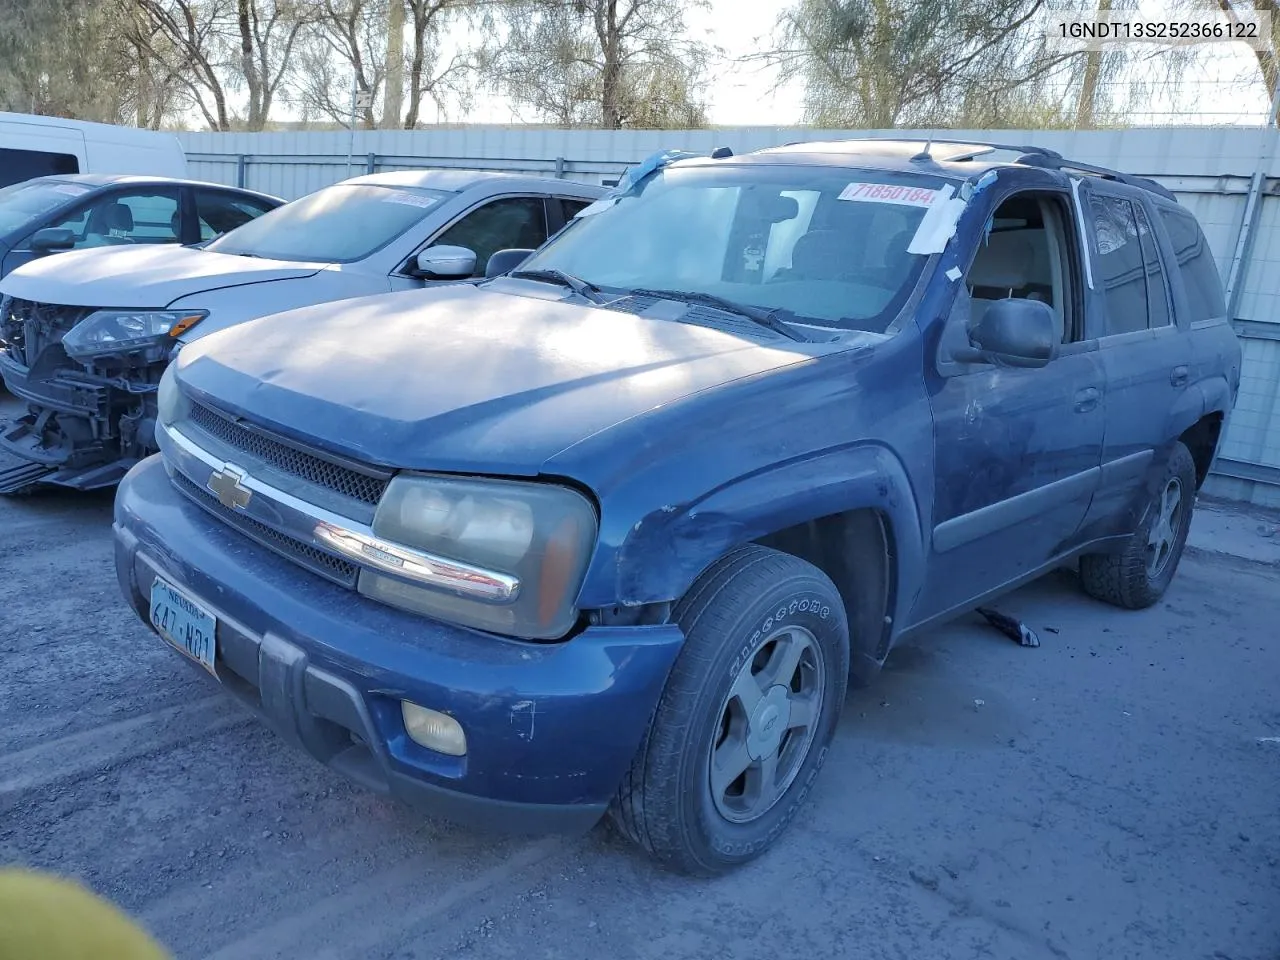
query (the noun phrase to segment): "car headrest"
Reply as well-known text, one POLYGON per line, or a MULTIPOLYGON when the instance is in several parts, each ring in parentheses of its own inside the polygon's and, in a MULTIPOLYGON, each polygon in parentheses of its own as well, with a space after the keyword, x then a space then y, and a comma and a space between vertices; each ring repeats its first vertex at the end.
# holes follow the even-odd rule
POLYGON ((760 198, 757 202, 757 210, 761 218, 772 223, 777 223, 793 219, 799 215, 799 206, 795 198, 778 195, 773 195, 760 198))
POLYGON ((1037 230, 1018 230, 991 233, 979 250, 967 279, 971 285, 1007 289, 1019 289, 1031 283, 1048 283, 1051 279, 1047 259, 1047 250, 1044 246, 1044 232, 1037 230))
POLYGON ((798 277, 809 279, 838 279, 842 273, 848 257, 847 249, 842 249, 841 236, 837 231, 820 229, 810 231, 798 238, 792 250, 791 263, 792 269, 798 277))
POLYGON ((131 209, 122 203, 115 202, 106 207, 105 218, 107 230, 129 232, 134 229, 134 221, 131 209))

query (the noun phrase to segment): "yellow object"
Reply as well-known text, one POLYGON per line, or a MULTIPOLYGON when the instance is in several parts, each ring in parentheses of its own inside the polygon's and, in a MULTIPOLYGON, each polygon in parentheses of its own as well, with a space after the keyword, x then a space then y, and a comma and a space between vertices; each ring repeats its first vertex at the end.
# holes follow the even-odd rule
POLYGON ((0 869, 0 960, 170 960, 169 954, 120 910, 75 882, 24 869, 0 869))

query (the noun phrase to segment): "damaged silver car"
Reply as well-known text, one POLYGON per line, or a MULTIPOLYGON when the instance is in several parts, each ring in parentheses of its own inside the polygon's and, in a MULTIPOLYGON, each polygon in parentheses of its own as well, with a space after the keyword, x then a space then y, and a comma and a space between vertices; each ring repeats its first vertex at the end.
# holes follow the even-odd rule
POLYGON ((80 250, 24 265, 0 281, 0 377, 26 407, 15 419, 0 422, 0 453, 20 459, 15 467, 0 463, 0 494, 14 494, 47 484, 87 490, 115 485, 132 465, 155 451, 155 393, 163 371, 183 345, 229 326, 297 307, 484 277, 492 253, 509 248, 534 248, 604 192, 600 187, 555 179, 463 171, 405 171, 376 174, 335 184, 272 211, 198 248, 131 244, 126 240, 108 249, 80 250))

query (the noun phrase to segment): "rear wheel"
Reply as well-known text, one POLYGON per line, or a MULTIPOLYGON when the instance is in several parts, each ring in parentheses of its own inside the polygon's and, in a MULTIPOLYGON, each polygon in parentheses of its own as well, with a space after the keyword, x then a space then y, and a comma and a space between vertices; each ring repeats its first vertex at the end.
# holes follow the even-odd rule
POLYGON ((768 849, 795 816, 822 765, 844 699, 849 669, 848 631, 841 596, 826 575, 807 562, 772 549, 752 545, 728 555, 706 572, 677 606, 674 614, 687 638, 639 751, 610 811, 621 831, 662 861, 684 872, 710 875, 747 861, 768 849))
POLYGON ((1196 489, 1196 472, 1193 458, 1185 445, 1177 441, 1171 454, 1164 474, 1141 525, 1121 552, 1084 555, 1080 562, 1081 582, 1086 592, 1097 599, 1129 609, 1140 609, 1153 605, 1162 597, 1173 577, 1181 557, 1190 525, 1196 489))

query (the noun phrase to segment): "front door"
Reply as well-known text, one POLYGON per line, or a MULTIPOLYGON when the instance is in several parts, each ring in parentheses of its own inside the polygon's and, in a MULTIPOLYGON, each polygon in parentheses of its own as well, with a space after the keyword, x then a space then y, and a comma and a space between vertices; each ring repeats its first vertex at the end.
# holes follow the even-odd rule
POLYGON ((1059 321, 1062 343, 1059 356, 1041 369, 1023 369, 981 364, 938 364, 942 379, 931 400, 935 431, 935 481, 931 552, 926 586, 912 620, 916 622, 953 610, 988 592, 1024 578, 1072 548, 1097 486, 1108 398, 1096 344, 1085 339, 1078 231, 1072 228, 1071 206, 1065 193, 1016 193, 999 204, 967 274, 943 336, 942 353, 958 338, 967 345, 967 316, 1006 296, 1039 299, 1050 305, 1059 321))

